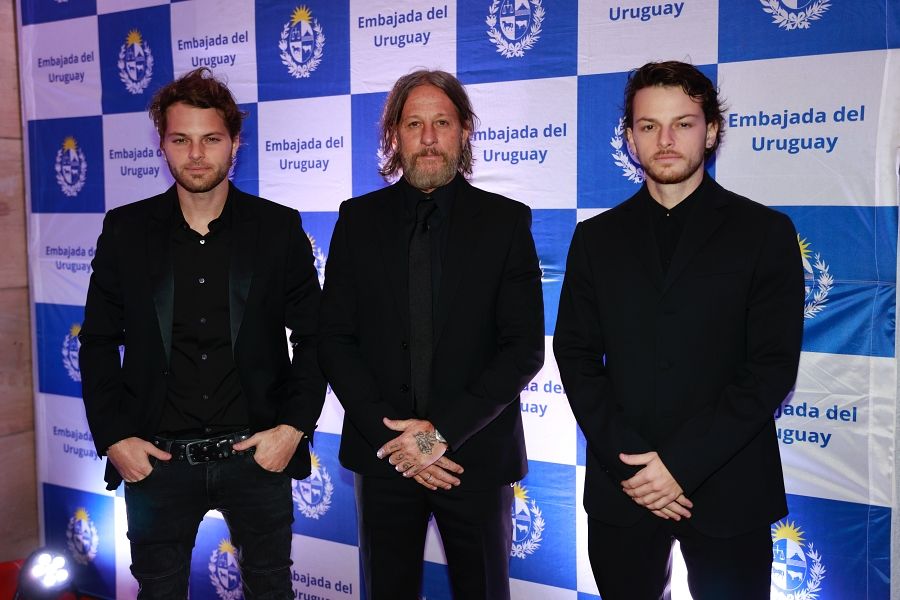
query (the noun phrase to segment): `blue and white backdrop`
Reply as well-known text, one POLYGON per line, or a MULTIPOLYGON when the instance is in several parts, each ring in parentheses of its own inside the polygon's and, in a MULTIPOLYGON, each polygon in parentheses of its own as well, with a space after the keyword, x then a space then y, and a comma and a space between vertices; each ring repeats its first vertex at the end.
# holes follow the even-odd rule
MULTIPOLYGON (((392 81, 418 66, 455 72, 467 86, 482 123, 475 135, 475 184, 528 203, 534 210, 533 231, 542 264, 546 312, 547 361, 521 398, 531 471, 516 487, 511 569, 515 599, 597 599, 586 554, 585 516, 581 507, 585 445, 568 406, 550 345, 567 249, 575 223, 615 205, 635 191, 643 177, 624 147, 619 106, 627 71, 651 59, 689 59, 717 82, 729 104, 725 142, 711 171, 724 186, 790 214, 798 230, 807 282, 805 348, 796 390, 776 413, 791 514, 773 526, 773 599, 882 599, 891 593, 891 513, 896 510, 897 366, 895 338, 900 120, 900 7, 895 0, 615 0, 191 0, 19 0, 19 46, 26 161, 30 271, 34 330, 38 471, 44 539, 72 550, 83 589, 100 597, 133 598, 123 499, 103 488, 102 469, 81 409, 77 335, 103 211, 159 192, 172 184, 145 108, 156 88, 192 68, 207 65, 226 80, 249 115, 234 176, 238 187, 301 210, 322 276, 339 202, 384 185, 377 175, 377 119, 392 81)), ((362 599, 351 476, 337 462, 342 410, 330 393, 316 435, 312 477, 294 484, 293 582, 297 599, 362 599)), ((203 523, 194 553, 191 598, 237 600, 241 595, 234 554, 223 519, 211 512, 203 523)), ((448 598, 446 565, 436 532, 431 532, 426 551, 424 598, 448 598)))

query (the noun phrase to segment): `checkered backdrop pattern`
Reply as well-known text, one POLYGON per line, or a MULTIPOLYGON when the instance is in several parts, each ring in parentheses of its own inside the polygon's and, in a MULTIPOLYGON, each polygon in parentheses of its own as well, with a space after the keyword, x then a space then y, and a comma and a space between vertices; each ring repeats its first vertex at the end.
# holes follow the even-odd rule
MULTIPOLYGON (((586 554, 585 516, 581 504, 586 447, 568 406, 550 345, 567 249, 575 223, 619 203, 638 188, 643 174, 627 153, 619 113, 626 71, 649 60, 689 59, 717 82, 729 104, 725 142, 711 170, 724 186, 789 214, 797 226, 807 280, 806 333, 797 388, 776 414, 791 513, 774 527, 773 599, 887 598, 889 592, 891 517, 894 506, 897 379, 895 340, 898 205, 900 10, 894 0, 684 0, 676 3, 647 0, 233 0, 20 0, 18 16, 22 102, 26 134, 29 253, 35 348, 37 449, 44 538, 72 550, 84 590, 101 597, 133 598, 123 499, 103 489, 102 468, 82 412, 77 338, 96 240, 105 210, 161 192, 172 184, 145 108, 156 88, 192 68, 207 66, 226 80, 249 116, 233 178, 240 188, 301 210, 322 276, 339 202, 384 185, 377 175, 377 119, 394 79, 418 66, 453 71, 466 84, 482 123, 475 133, 475 184, 529 203, 543 272, 547 345, 546 365, 521 396, 531 470, 516 486, 511 570, 515 599, 597 599, 586 554)), ((316 437, 311 478, 294 484, 294 588, 298 598, 364 598, 359 569, 352 478, 337 461, 342 409, 330 391, 316 437)), ((222 518, 211 512, 203 523, 194 553, 191 598, 235 600, 241 596, 233 550, 222 518)), ((428 535, 423 597, 449 598, 446 566, 436 530, 428 535)))

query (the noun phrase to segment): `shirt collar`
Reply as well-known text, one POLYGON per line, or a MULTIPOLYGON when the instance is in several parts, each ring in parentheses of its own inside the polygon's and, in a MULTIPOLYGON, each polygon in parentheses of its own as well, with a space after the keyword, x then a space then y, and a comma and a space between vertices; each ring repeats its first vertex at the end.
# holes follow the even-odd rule
MULTIPOLYGON (((233 219, 233 203, 231 191, 234 187, 229 184, 229 192, 224 205, 220 214, 209 223, 210 234, 224 228, 230 227, 233 219)), ((183 214, 176 193, 173 197, 173 217, 172 223, 174 229, 190 229, 183 214)))
POLYGON ((454 178, 446 184, 433 190, 430 194, 427 194, 409 184, 405 178, 401 177, 400 184, 404 197, 404 204, 407 214, 414 215, 416 210, 416 206, 423 198, 430 197, 434 199, 441 214, 445 216, 449 214, 453 199, 457 192, 462 176, 458 171, 454 178))
POLYGON ((669 215, 684 219, 692 210, 699 203, 707 196, 710 185, 709 183, 710 179, 709 175, 704 170, 704 175, 699 186, 683 200, 674 207, 669 209, 660 204, 651 196, 645 182, 642 190, 650 207, 651 214, 657 217, 669 215))

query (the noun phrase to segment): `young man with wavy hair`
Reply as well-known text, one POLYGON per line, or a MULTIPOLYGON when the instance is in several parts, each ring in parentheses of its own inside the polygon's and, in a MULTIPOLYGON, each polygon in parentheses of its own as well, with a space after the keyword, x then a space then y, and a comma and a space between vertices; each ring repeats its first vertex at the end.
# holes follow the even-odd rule
POLYGON ((114 489, 124 480, 133 573, 139 584, 138 599, 187 598, 191 554, 199 525, 208 509, 220 509, 230 531, 246 598, 293 599, 290 574, 293 510, 290 478, 302 479, 310 473, 309 443, 324 400, 325 384, 317 365, 315 333, 320 291, 310 246, 296 211, 242 192, 227 179, 240 144, 242 114, 227 87, 205 69, 197 69, 158 90, 149 111, 160 134, 160 146, 175 182, 164 194, 108 211, 98 242, 80 336, 84 400, 88 421, 99 453, 107 456, 107 489, 114 489), (291 329, 292 359, 285 343, 285 328, 291 329))
POLYGON ((693 65, 675 62, 648 63, 631 73, 626 87, 624 117, 629 148, 645 172, 645 185, 626 202, 578 225, 570 247, 553 346, 570 405, 588 443, 584 503, 588 516, 588 555, 603 600, 653 600, 669 598, 672 545, 678 539, 688 570, 688 583, 694 600, 768 600, 773 557, 770 524, 787 512, 773 413, 792 388, 797 373, 803 325, 804 279, 796 233, 789 217, 723 189, 703 169, 722 137, 722 107, 714 84, 693 65))

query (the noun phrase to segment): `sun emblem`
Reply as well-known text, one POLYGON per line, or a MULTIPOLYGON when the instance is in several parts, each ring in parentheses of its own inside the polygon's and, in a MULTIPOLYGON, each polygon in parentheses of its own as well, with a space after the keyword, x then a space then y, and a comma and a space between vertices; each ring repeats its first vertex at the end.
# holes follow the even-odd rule
POLYGON ((312 15, 312 11, 305 5, 297 6, 292 12, 290 20, 284 24, 278 45, 281 61, 288 69, 289 74, 297 79, 308 78, 321 62, 323 55, 325 38, 322 26, 312 15))
POLYGON ((139 31, 135 29, 131 29, 126 38, 126 44, 130 46, 137 46, 142 44, 142 37, 139 31))
POLYGON ((292 14, 291 25, 295 25, 301 21, 308 23, 310 22, 312 18, 310 10, 305 6, 302 6, 295 8, 292 14))
POLYGON ((66 370, 69 377, 76 383, 81 382, 79 355, 81 344, 78 334, 80 333, 81 328, 80 324, 76 323, 69 328, 69 332, 64 338, 61 350, 63 365, 66 370))
POLYGON ((75 197, 85 185, 87 167, 84 152, 79 146, 75 138, 67 135, 57 153, 55 164, 56 180, 64 194, 69 197, 75 197))
POLYGON ((327 513, 330 507, 334 488, 331 477, 317 453, 310 451, 311 473, 306 479, 292 482, 292 497, 298 509, 303 516, 317 520, 327 513))
POLYGON ((88 511, 83 507, 78 507, 69 521, 66 532, 67 542, 67 547, 73 559, 81 565, 88 565, 96 556, 99 544, 99 536, 95 525, 91 520, 88 511))
POLYGON ((513 542, 511 548, 511 557, 523 559, 532 554, 540 548, 545 524, 542 513, 535 500, 529 498, 526 488, 518 482, 512 485, 513 491, 513 503, 511 509, 511 514, 513 533, 513 542))
POLYGON ((125 42, 121 47, 119 52, 117 66, 119 70, 120 79, 130 93, 137 95, 144 92, 152 79, 154 60, 149 45, 143 38, 139 30, 132 29, 126 35, 125 42))
POLYGON ((822 562, 820 553, 815 549, 811 541, 807 546, 804 533, 794 521, 779 521, 772 526, 771 533, 773 544, 773 553, 771 598, 781 600, 816 600, 821 590, 821 584, 827 570, 822 562))
POLYGON ((215 589, 218 596, 221 600, 240 600, 243 596, 240 574, 236 557, 237 551, 233 544, 227 539, 222 539, 211 554, 208 566, 210 581, 215 589))

